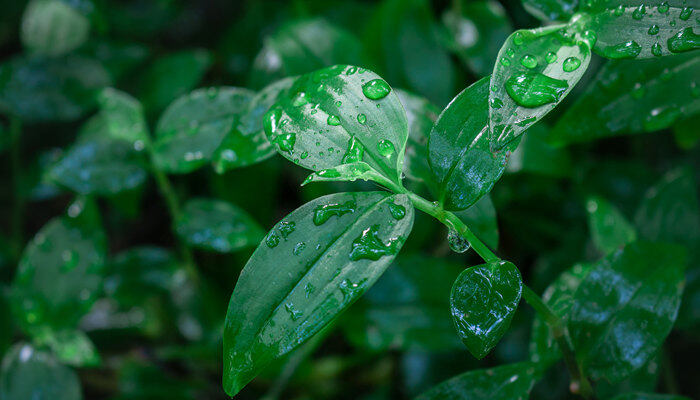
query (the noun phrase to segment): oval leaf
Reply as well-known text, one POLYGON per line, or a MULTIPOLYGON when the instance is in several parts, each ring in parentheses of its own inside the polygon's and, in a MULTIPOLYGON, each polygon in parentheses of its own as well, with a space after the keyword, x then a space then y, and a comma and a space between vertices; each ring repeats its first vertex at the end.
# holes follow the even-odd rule
POLYGON ((519 30, 511 35, 500 50, 491 80, 491 91, 489 95, 490 140, 492 149, 500 149, 519 136, 530 126, 542 118, 558 104, 571 90, 579 80, 586 70, 590 61, 591 52, 587 41, 582 39, 577 31, 581 27, 577 24, 553 26, 531 30, 519 30))
POLYGON ((246 212, 227 202, 213 199, 191 199, 184 206, 180 217, 176 223, 176 230, 178 235, 192 246, 204 249, 223 253, 227 253, 259 243, 264 233, 262 229, 246 212))
POLYGON ((476 358, 481 359, 497 344, 508 328, 520 300, 522 289, 522 281, 519 270, 511 263, 502 261, 470 267, 461 273, 452 287, 450 299, 453 321, 460 337, 469 350, 476 358))
MULTIPOLYGON (((98 118, 101 118, 107 133, 113 138, 125 140, 133 145, 135 149, 143 149, 150 141, 147 125, 141 103, 136 99, 127 93, 111 88, 106 88, 100 94, 98 98, 101 112, 98 118)), ((94 123, 99 125, 99 119, 94 123)), ((94 126, 91 128, 96 128, 99 126, 94 126)))
POLYGON ((51 56, 59 56, 67 53, 81 46, 88 38, 90 24, 88 18, 82 14, 68 2, 60 0, 32 0, 28 4, 23 16, 20 33, 20 39, 27 50, 36 54, 51 56))
POLYGON ((637 236, 636 230, 620 211, 605 199, 595 196, 589 198, 586 202, 586 209, 588 213, 588 222, 593 242, 596 246, 603 254, 607 254, 620 248, 636 240, 637 236))
POLYGON ((279 153, 291 161, 314 171, 329 169, 348 163, 363 161, 392 181, 398 182, 402 169, 404 152, 408 134, 406 114, 397 95, 386 82, 373 72, 358 67, 338 65, 298 77, 292 86, 266 114, 264 124, 267 136, 279 153))
POLYGON ((382 192, 334 194, 317 199, 292 212, 274 227, 256 250, 244 268, 234 290, 228 310, 224 335, 224 388, 229 395, 234 395, 255 376, 270 361, 294 349, 331 321, 370 287, 395 257, 411 229, 413 221, 413 208, 406 195, 392 195, 382 192), (280 264, 280 256, 286 261, 280 264))

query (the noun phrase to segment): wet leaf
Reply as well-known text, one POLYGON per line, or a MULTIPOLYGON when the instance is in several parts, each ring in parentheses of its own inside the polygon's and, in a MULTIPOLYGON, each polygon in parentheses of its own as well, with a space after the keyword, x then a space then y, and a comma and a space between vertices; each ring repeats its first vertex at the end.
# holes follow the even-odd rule
POLYGON ((196 90, 175 100, 164 112, 160 118, 156 128, 154 148, 156 165, 162 170, 172 173, 189 173, 212 161, 213 156, 227 136, 234 135, 233 131, 237 130, 242 116, 246 112, 254 96, 253 92, 247 89, 230 87, 213 87, 196 90))
POLYGON ((261 87, 281 78, 309 73, 315 70, 339 64, 363 65, 362 47, 358 38, 349 32, 335 26, 320 18, 288 22, 272 35, 265 38, 263 47, 254 60, 251 79, 253 87, 261 87))
POLYGON ((603 254, 607 254, 621 248, 637 239, 637 233, 634 227, 616 207, 606 200, 600 197, 594 196, 588 198, 586 202, 586 209, 588 213, 588 222, 593 242, 596 246, 603 254))
POLYGON ((176 230, 178 235, 189 244, 202 249, 224 253, 232 252, 259 243, 264 234, 262 228, 244 211, 230 203, 214 199, 196 198, 188 201, 184 205, 181 216, 176 223, 176 230))
POLYGON ((530 126, 542 118, 558 104, 571 90, 586 71, 591 55, 588 39, 582 37, 581 26, 575 22, 568 25, 559 25, 531 30, 519 30, 511 35, 500 50, 491 79, 491 90, 489 94, 489 115, 490 121, 489 138, 492 149, 499 150, 523 133, 530 126))
POLYGON ((456 53, 467 66, 479 76, 485 76, 490 74, 498 55, 498 49, 512 31, 512 27, 503 7, 495 0, 460 0, 454 3, 453 7, 442 15, 442 22, 448 32, 448 44, 451 50, 456 53))
POLYGON ((127 141, 104 138, 103 139, 86 141, 73 145, 60 160, 47 171, 47 176, 49 180, 80 194, 91 195, 91 194, 109 196, 133 189, 142 185, 148 176, 144 166, 145 162, 142 156, 127 141))
POLYGON ((521 0, 526 10, 539 19, 545 21, 549 20, 554 21, 568 21, 573 15, 578 7, 580 0, 521 0))
POLYGON ((472 354, 479 359, 483 358, 498 342, 506 332, 520 300, 522 289, 522 281, 519 270, 512 263, 500 261, 468 268, 461 273, 452 287, 450 301, 453 320, 458 333, 464 343, 472 354))
POLYGON ((61 364, 49 353, 38 350, 27 344, 15 346, 5 355, 0 372, 0 397, 4 400, 82 400, 80 382, 77 375, 69 368, 61 364))
MULTIPOLYGON (((492 152, 489 146, 488 133, 488 110, 487 101, 489 90, 489 78, 487 77, 471 85, 454 98, 440 115, 430 134, 428 145, 428 159, 433 175, 433 179, 437 184, 437 198, 446 210, 460 210, 469 207, 490 190, 503 173, 508 160, 508 151, 492 152)), ((518 144, 514 143, 507 148, 513 150, 518 144)))
POLYGON ((227 315, 224 336, 224 388, 229 395, 234 395, 261 371, 266 364, 298 346, 332 320, 370 287, 395 257, 410 231, 413 221, 413 207, 405 195, 390 195, 384 192, 365 193, 344 193, 325 196, 306 204, 287 216, 270 231, 253 254, 243 270, 234 290, 227 315), (280 265, 279 258, 284 256, 285 262, 280 265))
POLYGON ((384 80, 372 72, 356 67, 338 65, 298 77, 291 88, 284 93, 265 116, 264 127, 268 138, 280 154, 303 167, 317 171, 334 168, 340 165, 363 161, 393 182, 398 182, 402 169, 404 151, 408 134, 406 115, 397 95, 384 80))
POLYGON ((129 143, 137 150, 144 149, 150 142, 147 124, 145 120, 143 109, 140 102, 128 94, 112 88, 106 88, 99 94, 98 101, 100 108, 100 117, 103 121, 105 130, 112 138, 124 140, 129 143))
POLYGON ((676 121, 694 114, 700 110, 700 90, 697 83, 697 71, 700 64, 700 56, 693 53, 662 58, 658 60, 617 60, 608 62, 581 96, 557 122, 550 136, 550 142, 557 144, 566 144, 576 142, 584 142, 617 135, 656 131, 669 127, 676 121))
POLYGON ((22 18, 20 37, 25 48, 35 54, 51 56, 59 56, 67 53, 81 46, 88 38, 90 23, 87 17, 67 1, 57 0, 31 0, 28 4, 22 18))
POLYGON ((15 115, 27 122, 71 121, 80 118, 93 108, 98 91, 110 84, 110 79, 105 69, 95 60, 79 56, 69 56, 53 58, 18 56, 0 64, 0 110, 6 113, 15 115))
POLYGON ((403 171, 408 178, 424 182, 429 187, 433 186, 432 177, 427 159, 427 145, 430 132, 441 111, 426 99, 403 90, 396 89, 396 92, 406 112, 409 133, 407 141, 403 167, 403 171))
POLYGON ((527 362, 510 364, 488 369, 470 371, 452 378, 440 384, 417 397, 416 400, 439 400, 446 399, 463 400, 478 399, 501 400, 524 399, 529 397, 529 392, 539 378, 540 372, 536 364, 527 362))
POLYGON ((580 284, 574 296, 574 302, 570 311, 569 329, 578 361, 592 379, 604 379, 612 382, 620 381, 641 367, 656 353, 670 331, 679 309, 684 280, 683 273, 686 263, 686 253, 682 247, 670 244, 638 241, 627 245, 624 249, 616 251, 592 266, 590 271, 580 284))

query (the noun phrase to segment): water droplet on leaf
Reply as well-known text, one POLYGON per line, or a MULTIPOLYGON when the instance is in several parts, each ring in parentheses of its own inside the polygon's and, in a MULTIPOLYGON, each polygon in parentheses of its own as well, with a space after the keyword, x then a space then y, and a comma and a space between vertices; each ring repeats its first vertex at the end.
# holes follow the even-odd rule
POLYGON ((463 237, 454 229, 450 228, 448 232, 447 238, 450 249, 456 253, 463 253, 467 251, 471 247, 469 242, 463 237))
POLYGON ((389 85, 385 81, 381 79, 374 79, 364 84, 362 87, 363 94, 368 98, 372 100, 379 100, 385 97, 390 93, 391 89, 389 85))
POLYGON ((568 87, 568 83, 564 80, 555 79, 539 73, 527 73, 513 76, 506 81, 505 88, 510 97, 519 105, 524 107, 533 108, 552 103, 557 102, 568 87))

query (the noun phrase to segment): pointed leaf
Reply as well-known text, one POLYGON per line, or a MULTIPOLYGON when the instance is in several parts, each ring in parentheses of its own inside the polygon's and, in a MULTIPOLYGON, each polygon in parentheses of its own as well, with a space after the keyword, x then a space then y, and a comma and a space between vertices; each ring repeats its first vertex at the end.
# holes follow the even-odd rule
MULTIPOLYGON (((459 210, 467 208, 489 191, 505 170, 509 153, 508 151, 492 152, 489 145, 488 134, 488 108, 487 101, 489 90, 489 78, 487 77, 471 85, 454 98, 440 115, 430 134, 428 145, 428 157, 434 180, 437 184, 437 198, 446 210, 459 210)), ((516 142, 508 146, 509 151, 518 146, 516 142)))
POLYGON ((683 273, 686 263, 685 249, 676 245, 651 242, 634 242, 608 256, 593 266, 576 291, 568 325, 577 358, 582 367, 594 379, 604 378, 612 382, 623 379, 644 365, 657 351, 670 331, 678 313, 683 287, 683 273))
POLYGON ((588 199, 586 203, 586 209, 588 213, 588 221, 589 227, 593 241, 596 246, 603 254, 607 254, 616 250, 636 240, 637 236, 636 230, 632 225, 619 210, 606 200, 600 197, 593 196, 588 199))
POLYGON ((569 93, 586 71, 591 57, 590 47, 587 40, 581 37, 580 24, 572 23, 568 25, 560 25, 530 30, 519 30, 511 35, 500 50, 491 80, 491 90, 489 94, 489 117, 491 122, 489 134, 492 149, 500 149, 519 136, 530 126, 542 118, 558 104, 569 93))
POLYGON ((451 308, 454 323, 460 337, 469 350, 476 358, 481 359, 497 344, 508 328, 520 300, 522 289, 522 281, 519 270, 511 263, 502 261, 470 267, 461 273, 453 285, 450 298, 451 308))
POLYGON ((90 23, 87 17, 83 14, 70 3, 62 0, 31 0, 28 4, 23 15, 20 33, 20 38, 24 47, 32 53, 50 56, 59 56, 67 53, 81 46, 88 38, 90 23))
POLYGON ((406 195, 390 195, 384 192, 342 193, 321 197, 295 210, 275 226, 255 251, 243 270, 234 290, 228 310, 224 335, 224 388, 229 395, 234 395, 253 378, 272 360, 294 349, 327 324, 352 303, 372 285, 395 257, 411 229, 413 221, 413 208, 406 195), (280 263, 280 256, 286 261, 280 263))
POLYGON ((526 362, 510 364, 488 369, 470 371, 452 378, 440 384, 417 397, 416 400, 441 400, 445 399, 456 400, 473 400, 480 399, 499 400, 528 399, 530 391, 540 376, 537 364, 526 362))
POLYGON ((430 187, 433 185, 432 176, 428 162, 427 153, 427 145, 430 132, 439 115, 440 110, 428 101, 428 100, 405 91, 397 89, 396 92, 406 112, 409 133, 406 146, 403 171, 408 178, 424 182, 430 187))
POLYGON ((403 157, 408 134, 406 115, 397 95, 386 82, 373 72, 356 67, 338 65, 298 77, 290 89, 284 93, 266 115, 264 124, 267 137, 284 157, 306 168, 318 171, 352 162, 363 161, 392 181, 398 182, 403 164, 403 157))
POLYGON ((124 140, 133 145, 135 149, 139 150, 145 148, 150 141, 147 124, 144 116, 143 109, 140 102, 128 94, 112 88, 106 88, 100 94, 98 98, 98 102, 100 106, 101 114, 100 115, 105 125, 106 131, 112 138, 124 140))
POLYGON ((184 205, 181 216, 176 222, 176 230, 178 235, 192 246, 208 250, 224 253, 232 252, 259 243, 264 233, 262 229, 254 219, 244 211, 230 203, 221 200, 200 198, 190 200, 184 205))

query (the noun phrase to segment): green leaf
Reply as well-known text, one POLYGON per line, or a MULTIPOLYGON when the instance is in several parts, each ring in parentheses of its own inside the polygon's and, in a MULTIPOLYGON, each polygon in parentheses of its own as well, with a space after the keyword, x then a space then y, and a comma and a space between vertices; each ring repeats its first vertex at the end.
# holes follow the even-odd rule
POLYGON ((90 27, 90 23, 87 17, 82 14, 67 1, 59 0, 31 0, 27 6, 23 15, 20 34, 20 38, 25 48, 31 52, 37 54, 51 56, 59 56, 67 53, 81 46, 88 38, 90 27))
MULTIPOLYGON (((487 77, 471 85, 454 98, 440 115, 430 134, 428 145, 428 159, 433 175, 433 179, 437 184, 437 198, 446 210, 460 210, 469 207, 490 190, 503 173, 508 157, 508 151, 492 152, 489 146, 488 132, 488 110, 487 101, 489 89, 489 78, 487 77)), ((514 143, 507 148, 512 151, 518 144, 514 143)))
MULTIPOLYGON (((569 313, 574 301, 574 295, 581 282, 591 270, 590 265, 586 264, 576 264, 570 269, 565 271, 553 282, 547 287, 542 296, 543 300, 557 316, 561 318, 564 323, 568 323, 569 313)), ((532 362, 541 363, 548 365, 552 364, 562 357, 558 346, 547 324, 536 314, 533 322, 529 347, 530 359, 532 362)))
POLYGON ((413 221, 413 208, 406 195, 390 195, 384 192, 344 193, 325 196, 308 203, 291 213, 275 226, 255 251, 243 270, 234 290, 229 306, 224 334, 224 389, 232 397, 272 360, 294 349, 327 324, 352 303, 373 284, 395 257, 411 229, 413 221), (280 256, 286 260, 280 265, 280 256))
POLYGON ((223 253, 229 253, 259 243, 264 234, 262 228, 244 211, 230 203, 221 200, 200 198, 188 200, 184 206, 180 217, 176 223, 177 234, 186 242, 192 246, 207 250, 223 253))
POLYGON ((106 131, 112 138, 124 140, 133 145, 136 150, 140 150, 146 147, 150 142, 147 123, 146 123, 143 109, 139 101, 126 93, 120 91, 113 88, 106 88, 100 94, 98 98, 98 102, 100 106, 101 116, 104 120, 106 131))
POLYGON ((554 21, 567 21, 573 16, 578 7, 580 0, 522 0, 523 5, 528 12, 541 20, 545 21, 549 20, 554 21))
POLYGON ((642 393, 630 393, 628 394, 623 394, 615 397, 611 400, 690 400, 690 398, 683 396, 664 394, 642 393))
POLYGON ((110 84, 110 79, 105 69, 95 60, 79 56, 68 56, 57 58, 47 58, 18 56, 0 64, 0 110, 6 113, 15 115, 27 122, 71 121, 80 118, 94 107, 96 95, 99 90, 110 84))
POLYGON ((438 385, 417 397, 416 400, 441 400, 445 399, 456 400, 467 400, 478 399, 501 400, 524 399, 529 398, 529 393, 540 375, 537 364, 526 362, 510 364, 489 369, 473 370, 454 377, 438 385))
POLYGON ((253 62, 252 77, 252 87, 260 87, 285 77, 305 74, 326 67, 338 64, 350 64, 359 65, 364 64, 361 43, 354 35, 319 18, 305 20, 293 21, 284 25, 272 35, 265 38, 263 47, 253 62))
POLYGON ((450 306, 454 323, 460 337, 469 350, 476 358, 481 359, 495 346, 507 330, 520 300, 522 289, 522 281, 519 270, 511 263, 502 261, 471 267, 461 273, 452 287, 450 298, 450 306))
POLYGON ((520 145, 512 153, 508 160, 507 172, 513 173, 522 172, 555 177, 570 177, 573 170, 573 165, 570 154, 566 148, 556 147, 548 143, 546 139, 549 134, 549 128, 544 124, 536 124, 528 129, 526 133, 521 138, 520 145))
MULTIPOLYGON (((4 287, 0 287, 0 354, 5 354, 5 352, 9 347, 13 338, 14 334, 13 319, 11 314, 11 310, 4 287)), ((4 265, 4 260, 2 260, 4 265)))
POLYGON ((212 62, 212 56, 208 51, 200 49, 184 50, 166 55, 153 62, 141 75, 139 97, 142 101, 145 109, 149 112, 156 112, 163 109, 174 100, 195 87, 203 77, 212 62))
POLYGON ((658 60, 617 60, 609 62, 604 66, 584 93, 557 122, 549 137, 551 143, 564 144, 589 141, 611 136, 661 130, 670 126, 679 119, 693 115, 700 111, 700 94, 697 84, 697 71, 700 64, 700 56, 694 53, 662 58, 658 60))
POLYGON ((40 346, 46 346, 50 348, 57 359, 62 363, 76 367, 94 367, 99 365, 101 361, 94 344, 84 332, 70 329, 58 331, 54 331, 48 327, 44 329, 40 329, 34 338, 35 343, 40 346))
POLYGON ((492 149, 500 149, 523 133, 530 126, 542 118, 558 104, 569 93, 586 71, 591 57, 590 47, 587 39, 582 38, 581 27, 577 22, 566 25, 559 25, 531 30, 520 30, 513 33, 507 40, 500 50, 491 80, 491 91, 489 95, 489 117, 491 122, 489 134, 492 149))
POLYGON ((588 222, 593 242, 596 246, 603 254, 607 254, 621 248, 637 239, 637 234, 635 229, 632 225, 618 209, 606 200, 600 197, 592 196, 587 199, 586 204, 586 209, 588 213, 588 222))
POLYGON ((593 266, 576 291, 568 325, 578 361, 590 377, 615 382, 623 379, 644 365, 657 351, 670 331, 678 313, 683 289, 683 273, 686 263, 685 249, 676 245, 651 242, 634 242, 607 257, 593 266))
POLYGON ((286 78, 271 84, 264 88, 251 99, 245 112, 241 117, 238 124, 225 138, 213 156, 214 168, 219 174, 231 169, 247 166, 263 161, 275 154, 275 150, 266 137, 263 127, 263 116, 275 102, 280 94, 291 86, 293 82, 293 78, 286 78))
POLYGON ((165 110, 157 124, 154 147, 156 165, 162 170, 173 173, 189 173, 212 161, 213 156, 226 137, 236 130, 242 115, 246 112, 255 94, 247 89, 230 87, 213 87, 204 89, 198 89, 177 99, 165 110))
POLYGON ((448 47, 473 71, 480 76, 490 75, 498 55, 498 49, 512 31, 512 27, 502 6, 496 0, 458 0, 453 7, 442 15, 442 22, 448 32, 448 47))
POLYGON ((25 331, 31 334, 38 328, 46 326, 58 329, 75 327, 81 317, 89 310, 101 289, 106 249, 106 242, 104 233, 96 220, 94 204, 76 202, 68 208, 67 216, 57 217, 48 222, 34 237, 24 249, 12 287, 11 300, 13 313, 25 331))
POLYGON ((80 382, 77 375, 69 368, 59 363, 51 354, 36 349, 29 345, 15 345, 5 356, 0 371, 0 397, 4 400, 82 400, 80 382))
POLYGON ((47 176, 49 180, 80 194, 111 196, 141 186, 147 178, 147 174, 144 168, 145 163, 142 155, 137 152, 131 144, 122 140, 112 140, 108 138, 77 143, 70 148, 62 158, 47 171, 47 176))
POLYGON ((455 334, 449 311, 449 298, 445 294, 449 292, 453 283, 463 268, 459 265, 444 259, 434 258, 418 254, 400 255, 392 266, 388 269, 371 289, 353 306, 343 318, 343 328, 349 339, 357 346, 373 351, 384 351, 390 349, 434 351, 462 350, 463 346, 455 334))
POLYGON ((408 133, 406 114, 397 95, 386 82, 373 72, 358 67, 338 65, 301 76, 297 79, 289 90, 283 93, 265 117, 264 125, 267 136, 278 152, 291 161, 314 171, 319 171, 362 160, 393 182, 399 182, 408 133))
POLYGON ((591 20, 585 22, 587 28, 595 32, 597 39, 593 49, 596 53, 608 58, 653 58, 671 54, 681 53, 700 48, 700 35, 694 33, 693 28, 697 29, 697 21, 692 17, 693 7, 680 5, 686 1, 676 1, 659 3, 652 5, 641 0, 631 1, 616 1, 597 2, 606 6, 593 6, 594 10, 589 11, 591 20))
POLYGON ((470 229, 473 233, 487 245, 494 249, 498 248, 499 239, 499 235, 496 211, 490 196, 486 195, 480 199, 467 209, 455 213, 470 229))
POLYGON ((447 51, 441 44, 436 31, 437 23, 433 15, 430 3, 426 0, 383 0, 365 26, 363 42, 371 58, 376 64, 376 70, 395 86, 404 88, 426 97, 432 102, 439 105, 445 104, 454 93, 456 71, 447 51))
POLYGON ((677 122, 673 126, 674 137, 679 147, 684 150, 689 150, 695 147, 700 140, 700 130, 696 129, 700 121, 700 114, 699 113, 677 122))
POLYGON ((408 136, 403 167, 403 171, 408 178, 423 182, 430 187, 432 186, 432 176, 428 162, 427 153, 427 145, 430 132, 441 111, 426 99, 402 90, 396 89, 396 93, 405 110, 408 124, 408 136))

